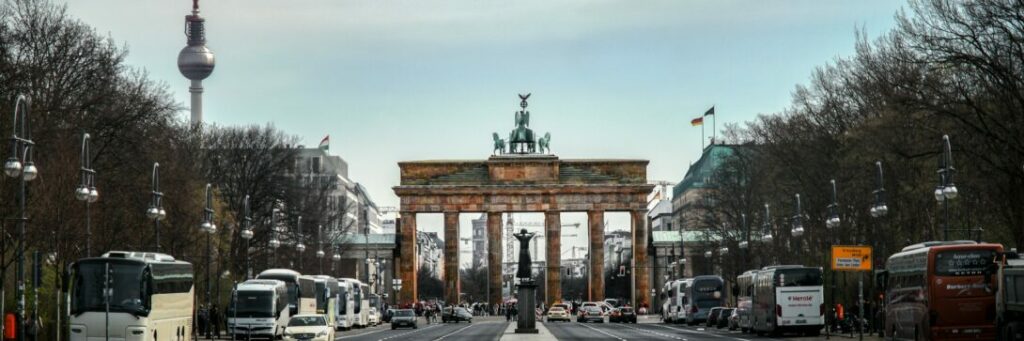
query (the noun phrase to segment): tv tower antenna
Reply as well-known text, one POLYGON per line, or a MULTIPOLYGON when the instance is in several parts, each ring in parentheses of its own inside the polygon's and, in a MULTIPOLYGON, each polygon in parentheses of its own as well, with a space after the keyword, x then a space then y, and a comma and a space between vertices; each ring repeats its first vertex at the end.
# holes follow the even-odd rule
POLYGON ((187 38, 187 46, 180 51, 177 62, 179 71, 192 82, 189 91, 191 95, 191 124, 196 125, 201 124, 203 120, 202 99, 202 80, 208 77, 213 71, 215 64, 214 56, 211 50, 206 46, 205 31, 205 19, 200 16, 198 0, 193 0, 192 15, 185 15, 185 34, 187 38))

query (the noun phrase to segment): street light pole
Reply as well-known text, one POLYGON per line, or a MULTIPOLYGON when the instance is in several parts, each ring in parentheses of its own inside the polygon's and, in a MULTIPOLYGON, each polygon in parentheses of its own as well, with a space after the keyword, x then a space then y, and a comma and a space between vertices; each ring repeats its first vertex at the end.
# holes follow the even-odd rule
POLYGON ((246 195, 244 198, 243 207, 243 216, 242 220, 243 224, 243 228, 239 235, 245 242, 245 278, 248 279, 252 278, 250 258, 250 242, 254 235, 251 225, 250 206, 250 196, 246 195))
MULTIPOLYGON (((795 238, 800 238, 805 233, 802 223, 802 212, 801 205, 800 194, 795 194, 795 213, 792 219, 792 224, 791 235, 795 238)), ((802 254, 802 247, 800 244, 800 239, 795 240, 796 245, 798 262, 802 254)))
POLYGON ((317 249, 316 256, 318 260, 318 266, 319 274, 323 274, 323 259, 326 253, 323 251, 322 232, 322 225, 318 225, 317 242, 317 249))
MULTIPOLYGON (((957 198, 958 192, 953 181, 953 176, 956 171, 952 164, 951 147, 950 139, 948 135, 943 135, 943 152, 940 158, 940 164, 937 172, 939 176, 939 183, 934 192, 936 200, 942 203, 944 214, 944 220, 943 239, 949 241, 950 222, 949 215, 948 201, 957 198)), ((969 240, 970 229, 966 229, 968 234, 969 240)))
POLYGON ((87 133, 83 133, 82 138, 80 160, 80 175, 81 181, 79 187, 75 190, 76 199, 84 202, 85 206, 86 250, 86 258, 91 257, 91 223, 90 204, 98 201, 98 192, 95 186, 95 172, 91 165, 91 160, 89 156, 90 150, 90 135, 87 133))
POLYGON ((160 221, 166 217, 166 212, 162 206, 162 198, 163 194, 159 188, 159 163, 154 162, 152 170, 152 178, 151 201, 150 207, 147 211, 147 217, 154 221, 155 239, 155 243, 154 248, 156 252, 160 252, 160 221))
MULTIPOLYGON (((764 220, 762 228, 764 234, 761 239, 762 243, 767 244, 772 243, 773 239, 771 219, 769 204, 765 202, 764 207, 764 220)), ((772 259, 771 262, 765 262, 768 263, 774 263, 774 259, 772 259)))
MULTIPOLYGON (((833 238, 830 240, 833 246, 838 244, 839 234, 837 230, 841 223, 839 215, 839 208, 837 200, 837 189, 835 180, 831 178, 830 182, 832 189, 832 202, 828 207, 829 213, 829 217, 826 221, 826 227, 833 238)), ((831 306, 829 311, 835 308, 837 284, 837 278, 838 272, 832 268, 831 281, 831 306)), ((830 338, 831 328, 826 327, 826 339, 830 338)), ((835 316, 830 316, 833 325, 835 322, 835 316)), ((830 254, 830 263, 835 260, 831 260, 831 255, 830 254)))
POLYGON ((277 250, 280 246, 280 242, 277 238, 277 224, 276 220, 278 212, 278 210, 275 206, 272 210, 271 223, 271 237, 268 242, 268 246, 273 250, 272 252, 271 267, 276 267, 276 258, 277 250))
MULTIPOLYGON (((216 226, 214 222, 214 212, 212 204, 213 198, 213 194, 211 190, 212 186, 209 182, 206 186, 206 205, 204 209, 203 221, 200 226, 201 231, 207 233, 206 264, 206 308, 209 315, 211 307, 211 269, 212 265, 211 255, 212 251, 211 246, 211 235, 215 233, 216 229, 216 226)), ((206 328, 206 337, 211 338, 211 332, 213 328, 206 328)))
POLYGON ((298 255, 298 267, 300 274, 303 270, 303 254, 306 248, 302 241, 303 237, 302 232, 302 217, 301 215, 297 217, 297 230, 295 250, 297 251, 298 255))
POLYGON ((23 328, 25 317, 25 248, 26 238, 25 225, 27 220, 26 211, 26 183, 33 180, 38 176, 38 170, 32 159, 32 148, 35 144, 31 139, 28 122, 31 100, 23 95, 19 95, 16 100, 12 130, 10 140, 12 147, 12 154, 3 165, 6 176, 19 179, 19 209, 20 213, 18 219, 19 241, 17 248, 17 276, 16 280, 17 300, 16 324, 20 327, 16 327, 17 341, 25 341, 23 328), (21 119, 19 128, 19 113, 21 119))

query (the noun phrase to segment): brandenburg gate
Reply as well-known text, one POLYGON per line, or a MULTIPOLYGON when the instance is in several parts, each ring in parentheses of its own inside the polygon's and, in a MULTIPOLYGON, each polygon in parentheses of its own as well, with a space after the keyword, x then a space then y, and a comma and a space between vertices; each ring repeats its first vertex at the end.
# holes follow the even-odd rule
POLYGON ((401 302, 418 302, 417 289, 416 214, 421 213, 442 213, 444 218, 444 267, 445 301, 459 303, 459 214, 484 212, 487 216, 489 283, 490 303, 499 304, 502 300, 502 217, 503 213, 540 212, 544 214, 547 258, 546 285, 548 305, 562 299, 560 280, 561 274, 560 213, 565 212, 586 212, 589 224, 590 276, 590 300, 604 300, 604 216, 606 212, 628 212, 631 216, 635 306, 650 305, 649 266, 647 256, 649 228, 646 224, 647 196, 653 188, 646 180, 647 160, 561 159, 549 153, 550 133, 536 140, 529 126, 529 113, 526 109, 528 95, 520 95, 522 110, 516 112, 516 127, 509 135, 507 144, 494 133, 494 155, 485 160, 449 161, 400 161, 400 185, 392 188, 400 200, 400 250, 395 264, 401 276, 402 285, 398 298, 401 302))

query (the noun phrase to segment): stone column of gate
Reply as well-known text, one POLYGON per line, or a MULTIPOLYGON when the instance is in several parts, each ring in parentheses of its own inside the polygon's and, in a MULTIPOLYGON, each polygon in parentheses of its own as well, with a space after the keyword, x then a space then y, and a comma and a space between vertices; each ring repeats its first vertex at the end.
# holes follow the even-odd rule
POLYGON ((631 226, 633 239, 632 243, 633 247, 633 265, 634 297, 637 297, 633 307, 647 306, 649 311, 651 307, 650 294, 650 279, 649 272, 650 268, 647 255, 648 249, 648 240, 647 213, 645 210, 636 210, 630 212, 632 221, 631 226))
POLYGON ((448 304, 458 304, 460 291, 459 268, 459 212, 444 212, 444 265, 445 299, 448 304))
POLYGON ((590 238, 589 253, 590 262, 589 267, 590 301, 599 301, 604 300, 605 293, 603 273, 604 259, 604 210, 588 211, 589 234, 590 238))
POLYGON ((560 229, 561 231, 560 211, 547 211, 545 214, 545 229, 547 249, 546 258, 547 269, 546 270, 546 306, 550 306, 556 302, 560 302, 562 294, 560 280, 561 269, 560 264, 561 256, 560 229))
POLYGON ((401 240, 399 254, 401 259, 399 267, 400 276, 402 284, 399 296, 396 300, 399 304, 406 302, 417 302, 417 271, 418 269, 416 227, 416 212, 401 212, 400 215, 401 222, 399 231, 401 240))
POLYGON ((489 302, 494 306, 502 304, 502 282, 503 278, 502 257, 502 233, 501 229, 502 221, 502 212, 487 212, 487 232, 488 254, 488 271, 489 302))

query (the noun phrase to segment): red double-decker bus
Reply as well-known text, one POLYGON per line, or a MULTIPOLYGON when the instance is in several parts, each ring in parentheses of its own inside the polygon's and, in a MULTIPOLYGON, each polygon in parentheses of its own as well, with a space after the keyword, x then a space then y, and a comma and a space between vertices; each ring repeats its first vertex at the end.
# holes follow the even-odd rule
POLYGON ((972 241, 952 241, 948 242, 926 242, 905 247, 902 251, 890 257, 887 263, 886 296, 886 314, 885 331, 896 338, 911 338, 917 340, 991 340, 996 338, 995 313, 995 295, 985 278, 986 270, 997 253, 1002 252, 1003 248, 1000 244, 977 243, 972 241))

